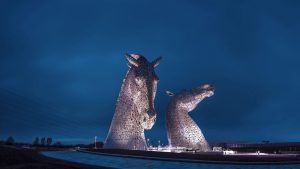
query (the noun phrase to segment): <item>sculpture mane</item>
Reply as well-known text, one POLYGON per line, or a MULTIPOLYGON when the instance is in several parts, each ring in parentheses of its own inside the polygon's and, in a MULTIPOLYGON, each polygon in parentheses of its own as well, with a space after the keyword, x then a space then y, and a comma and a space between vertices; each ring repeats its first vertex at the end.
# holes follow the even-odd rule
POLYGON ((167 91, 167 94, 172 97, 167 109, 166 117, 167 123, 167 133, 169 145, 173 147, 183 147, 195 149, 201 151, 209 151, 210 147, 205 138, 201 130, 188 114, 190 112, 201 102, 204 98, 212 96, 214 94, 214 90, 212 86, 206 84, 191 90, 185 90, 180 92, 176 94, 170 93, 172 92, 167 91))
POLYGON ((108 134, 106 140, 104 144, 104 148, 129 149, 141 150, 145 150, 147 147, 144 134, 144 129, 151 129, 155 122, 156 118, 156 113, 154 107, 154 100, 156 93, 158 78, 155 73, 154 69, 160 62, 161 58, 158 58, 152 62, 148 62, 146 58, 141 55, 133 55, 126 54, 129 69, 124 79, 118 98, 114 114, 108 134))

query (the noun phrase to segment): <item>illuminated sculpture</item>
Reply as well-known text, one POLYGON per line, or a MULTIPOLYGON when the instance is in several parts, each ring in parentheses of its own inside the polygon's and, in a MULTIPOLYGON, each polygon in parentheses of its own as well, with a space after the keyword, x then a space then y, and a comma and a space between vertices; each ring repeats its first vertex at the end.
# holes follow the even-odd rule
POLYGON ((154 107, 154 100, 156 93, 158 78, 155 73, 154 68, 160 63, 161 57, 156 59, 152 62, 148 62, 146 58, 141 55, 137 55, 133 54, 132 55, 126 54, 128 62, 129 69, 123 82, 118 98, 115 111, 108 134, 106 140, 104 144, 104 148, 126 149, 139 150, 147 150, 147 145, 145 139, 144 133, 144 129, 151 129, 155 122, 156 118, 156 113, 154 107))
POLYGON ((174 95, 172 92, 167 91, 167 94, 172 97, 168 107, 166 115, 167 125, 167 133, 169 145, 173 147, 183 147, 195 149, 201 151, 209 151, 210 149, 209 145, 197 124, 191 118, 188 113, 194 109, 204 98, 212 96, 214 93, 214 88, 208 84, 204 85, 191 90, 184 90, 174 95))

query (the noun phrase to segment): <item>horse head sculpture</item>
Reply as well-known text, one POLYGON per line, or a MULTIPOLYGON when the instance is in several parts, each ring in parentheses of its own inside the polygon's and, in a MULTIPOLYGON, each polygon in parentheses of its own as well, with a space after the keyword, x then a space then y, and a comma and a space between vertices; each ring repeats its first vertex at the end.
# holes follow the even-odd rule
POLYGON ((190 148, 201 151, 209 151, 210 147, 203 134, 201 130, 194 120, 189 116, 189 112, 195 109, 202 100, 207 97, 211 97, 214 93, 214 88, 208 84, 203 85, 190 90, 184 90, 175 94, 171 92, 167 91, 167 94, 172 97, 168 106, 166 115, 167 125, 167 133, 169 145, 175 147, 183 147, 190 148))
POLYGON ((154 106, 154 101, 156 93, 158 78, 155 73, 154 68, 160 63, 161 57, 158 58, 151 62, 148 62, 144 56, 136 54, 126 54, 126 58, 128 62, 129 69, 123 82, 119 95, 115 111, 109 131, 107 138, 104 145, 105 148, 133 149, 144 150, 147 148, 144 133, 144 129, 151 129, 155 122, 156 118, 156 114, 154 106))

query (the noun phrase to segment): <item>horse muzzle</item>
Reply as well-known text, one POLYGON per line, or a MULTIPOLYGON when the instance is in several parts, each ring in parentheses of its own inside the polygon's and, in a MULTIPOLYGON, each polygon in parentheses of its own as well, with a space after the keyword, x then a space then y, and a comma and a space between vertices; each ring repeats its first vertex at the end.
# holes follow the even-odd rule
POLYGON ((148 113, 146 116, 147 117, 144 117, 143 123, 144 129, 151 129, 155 123, 156 121, 156 113, 153 111, 149 112, 148 113))

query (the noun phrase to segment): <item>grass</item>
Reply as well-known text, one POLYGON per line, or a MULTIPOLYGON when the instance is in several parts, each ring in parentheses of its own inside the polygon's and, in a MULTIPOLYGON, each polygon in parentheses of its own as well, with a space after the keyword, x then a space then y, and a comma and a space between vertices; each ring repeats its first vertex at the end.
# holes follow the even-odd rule
POLYGON ((7 169, 110 169, 107 167, 100 167, 71 162, 69 162, 62 160, 47 157, 40 154, 37 150, 31 149, 27 149, 19 148, 11 146, 0 146, 0 168, 7 169))

